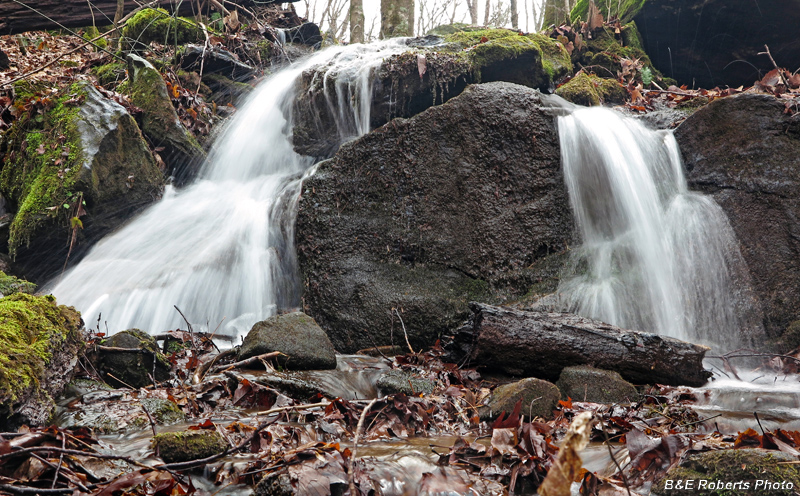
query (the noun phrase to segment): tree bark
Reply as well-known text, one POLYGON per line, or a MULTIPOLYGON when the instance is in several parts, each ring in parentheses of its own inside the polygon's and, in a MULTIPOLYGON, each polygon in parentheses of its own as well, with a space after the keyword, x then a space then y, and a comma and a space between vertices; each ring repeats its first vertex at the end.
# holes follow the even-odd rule
POLYGON ((563 313, 526 312, 476 303, 470 306, 473 313, 468 322, 455 332, 445 347, 447 360, 519 376, 531 376, 556 381, 564 367, 584 364, 619 372, 625 379, 637 384, 660 384, 702 386, 711 375, 701 365, 708 348, 667 337, 636 331, 626 330, 597 321, 563 313))
POLYGON ((349 18, 350 26, 350 43, 364 43, 364 30, 365 18, 363 8, 363 0, 350 0, 349 18))
POLYGON ((478 25, 478 0, 466 0, 469 12, 470 17, 471 25, 478 25))
POLYGON ((484 25, 487 26, 489 25, 490 14, 491 8, 491 0, 486 0, 484 20, 484 25))
MULTIPOLYGON (((93 0, 91 5, 85 0, 22 0, 23 3, 39 11, 38 13, 24 6, 10 0, 0 0, 0 35, 16 34, 29 31, 60 28, 59 24, 68 28, 79 28, 93 25, 93 15, 98 26, 110 25, 115 17, 117 8, 117 0, 93 0)), ((192 15, 194 9, 191 1, 180 2, 179 15, 192 15)), ((130 12, 139 6, 135 0, 124 0, 124 15, 130 12)), ((164 8, 171 12, 176 3, 172 0, 159 0, 159 6, 164 8)), ((254 0, 230 0, 245 7, 254 5, 254 0)), ((269 0, 265 3, 276 3, 269 0)))
POLYGON ((510 12, 512 28, 515 29, 519 29, 519 24, 518 9, 517 0, 510 0, 510 12))
POLYGON ((381 39, 405 36, 413 36, 415 17, 415 4, 414 0, 381 0, 381 39))

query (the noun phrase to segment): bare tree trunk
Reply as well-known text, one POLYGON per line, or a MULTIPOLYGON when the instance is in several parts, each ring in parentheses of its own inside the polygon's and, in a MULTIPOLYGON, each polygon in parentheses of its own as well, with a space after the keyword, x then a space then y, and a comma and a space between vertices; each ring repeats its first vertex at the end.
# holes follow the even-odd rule
POLYGON ((350 0, 349 18, 350 26, 350 43, 364 43, 364 29, 365 19, 363 7, 363 0, 350 0))
POLYGON ((469 12, 471 23, 473 25, 478 25, 478 0, 466 0, 469 12))
POLYGON ((531 29, 530 13, 529 8, 530 4, 530 0, 523 0, 523 2, 525 10, 525 28, 526 32, 537 31, 536 27, 533 28, 535 29, 531 29))
POLYGON ((484 25, 487 26, 489 25, 490 14, 491 8, 491 0, 486 0, 485 10, 484 21, 484 25))
POLYGON ((519 29, 518 9, 517 0, 510 0, 510 10, 512 29, 519 29))
POLYGON ((119 24, 121 20, 124 16, 125 8, 125 0, 117 0, 116 13, 115 11, 114 24, 116 29, 111 38, 111 46, 114 51, 117 48, 120 34, 119 31, 119 24))
POLYGON ((387 38, 405 36, 413 36, 415 19, 415 4, 414 0, 381 0, 381 38, 385 39, 387 38))

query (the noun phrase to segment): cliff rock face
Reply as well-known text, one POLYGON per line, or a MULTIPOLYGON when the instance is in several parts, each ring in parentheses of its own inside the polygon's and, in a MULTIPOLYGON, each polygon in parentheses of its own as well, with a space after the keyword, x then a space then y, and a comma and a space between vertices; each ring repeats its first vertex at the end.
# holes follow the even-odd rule
POLYGON ((725 211, 740 242, 741 250, 753 278, 754 289, 762 306, 766 331, 772 337, 777 337, 791 321, 800 319, 800 115, 790 116, 784 113, 785 105, 778 99, 768 95, 742 94, 734 97, 719 99, 699 110, 678 127, 676 135, 683 153, 690 187, 710 194, 725 211))
MULTIPOLYGON (((691 87, 707 88, 744 85, 749 86, 774 67, 767 56, 759 54, 767 44, 778 65, 794 70, 800 66, 800 46, 797 42, 797 27, 800 23, 800 9, 796 0, 762 2, 749 0, 623 0, 594 0, 603 17, 618 16, 625 22, 634 20, 641 34, 644 48, 655 66, 667 76, 691 87)), ((570 18, 587 20, 588 0, 578 0, 570 18)))
POLYGON ((397 119, 359 139, 343 146, 334 158, 321 164, 316 174, 304 183, 297 222, 297 246, 305 287, 305 311, 321 325, 339 351, 353 351, 371 346, 404 342, 403 327, 413 346, 431 345, 442 332, 457 328, 469 314, 469 300, 499 301, 520 296, 541 279, 547 255, 563 251, 572 238, 573 224, 560 166, 560 153, 553 117, 543 110, 543 97, 535 90, 509 83, 490 83, 468 87, 460 96, 409 119, 397 119))

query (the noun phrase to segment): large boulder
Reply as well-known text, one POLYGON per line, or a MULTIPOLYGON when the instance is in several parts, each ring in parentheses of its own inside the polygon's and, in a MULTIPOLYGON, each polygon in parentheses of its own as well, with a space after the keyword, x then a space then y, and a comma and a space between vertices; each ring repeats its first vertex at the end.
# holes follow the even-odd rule
POLYGON ((104 340, 102 344, 105 348, 100 349, 96 367, 103 375, 103 379, 114 386, 139 388, 152 385, 154 381, 160 382, 169 379, 171 367, 169 361, 160 351, 154 338, 145 332, 138 329, 131 329, 119 332, 104 340))
POLYGON ((155 146, 164 148, 162 155, 170 173, 174 176, 177 183, 182 184, 194 177, 206 156, 204 151, 195 138, 182 124, 170 99, 166 85, 161 75, 149 61, 130 53, 127 58, 129 79, 127 90, 132 103, 143 110, 142 131, 155 146))
POLYGON ((327 332, 337 350, 347 352, 378 345, 404 343, 404 331, 413 346, 431 345, 444 332, 458 327, 469 314, 469 300, 500 300, 519 297, 543 277, 539 269, 548 255, 560 252, 572 241, 573 223, 560 166, 560 153, 554 121, 540 92, 515 84, 491 83, 471 86, 458 97, 408 120, 398 119, 356 141, 344 145, 335 158, 320 165, 315 175, 304 182, 297 221, 297 247, 305 288, 305 308, 327 332))
MULTIPOLYGON (((779 65, 792 69, 800 67, 800 47, 796 42, 796 26, 800 25, 800 9, 795 1, 755 2, 751 0, 640 0, 620 2, 616 0, 595 0, 596 4, 603 15, 619 16, 624 22, 635 20, 643 40, 643 47, 654 64, 668 76, 690 86, 708 88, 730 86, 750 85, 774 67, 768 56, 760 55, 766 44, 779 65)), ((571 14, 572 18, 587 19, 589 0, 578 0, 571 14)))
POLYGON ((6 133, 0 177, 0 191, 16 214, 10 226, 9 253, 16 257, 17 269, 33 282, 44 281, 62 269, 68 257, 72 261, 79 260, 92 244, 133 214, 159 198, 163 187, 163 177, 135 121, 124 107, 103 95, 89 83, 80 81, 55 97, 42 98, 6 133))
POLYGON ((54 397, 60 394, 72 377, 73 371, 84 345, 81 315, 71 307, 57 305, 53 296, 34 296, 22 293, 18 293, 0 299, 0 429, 5 432, 13 430, 22 424, 37 426, 45 425, 52 421, 55 410, 54 397))
POLYGON ((311 317, 301 312, 293 312, 286 314, 274 316, 266 320, 256 323, 247 335, 239 351, 238 356, 241 360, 276 351, 283 353, 286 357, 282 357, 278 360, 288 368, 293 370, 330 369, 336 368, 336 360, 335 351, 329 339, 324 332, 311 317))
POLYGON ((638 392, 632 384, 624 380, 618 372, 599 369, 589 366, 572 366, 563 369, 556 384, 565 400, 569 398, 579 401, 602 403, 630 403, 638 399, 638 392))
POLYGON ((741 251, 749 268, 758 301, 751 301, 752 308, 763 308, 764 326, 769 336, 776 337, 793 321, 800 318, 800 208, 800 115, 791 116, 786 113, 783 101, 768 95, 743 94, 716 100, 696 112, 678 127, 675 134, 683 153, 689 185, 712 196, 725 212, 740 243, 741 251))
MULTIPOLYGON (((521 35, 516 31, 500 29, 456 33, 440 38, 434 36, 409 40, 409 51, 386 58, 373 73, 369 128, 374 129, 397 117, 411 117, 434 105, 441 104, 458 95, 470 84, 500 81, 510 82, 544 90, 555 88, 555 83, 573 70, 569 55, 560 43, 540 34, 521 35)), ((342 99, 335 80, 340 75, 326 66, 304 72, 293 113, 294 117, 293 143, 298 153, 323 158, 332 157, 344 138, 357 134, 357 129, 347 129, 348 122, 341 122, 342 111, 350 112, 350 98, 342 99), (347 104, 346 110, 339 107, 343 101, 347 104)))

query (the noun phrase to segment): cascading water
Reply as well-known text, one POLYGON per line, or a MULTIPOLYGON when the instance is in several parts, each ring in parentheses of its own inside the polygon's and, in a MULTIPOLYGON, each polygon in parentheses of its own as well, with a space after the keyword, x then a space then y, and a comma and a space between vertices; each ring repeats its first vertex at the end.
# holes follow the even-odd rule
POLYGON ((244 335, 254 323, 272 315, 279 309, 299 305, 300 291, 293 242, 294 217, 302 174, 312 166, 313 159, 296 154, 291 146, 292 108, 299 77, 307 70, 316 70, 326 79, 336 79, 338 123, 342 137, 356 136, 368 131, 372 71, 386 57, 407 50, 404 39, 395 39, 373 44, 329 48, 294 66, 279 72, 262 84, 225 130, 196 183, 182 190, 168 189, 161 201, 100 243, 75 267, 47 288, 61 301, 79 308, 87 322, 94 322, 101 314, 111 333, 134 327, 156 333, 179 327, 184 322, 172 305, 176 305, 191 321, 214 328, 225 318, 222 334, 244 335))
POLYGON ((723 349, 731 349, 742 344, 743 328, 754 326, 740 300, 749 287, 747 272, 734 235, 723 211, 711 198, 688 191, 677 144, 671 132, 650 130, 635 120, 626 118, 608 108, 577 109, 557 119, 565 179, 583 245, 575 251, 570 274, 563 278, 559 290, 560 303, 569 311, 623 327, 662 334, 723 349))

